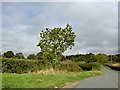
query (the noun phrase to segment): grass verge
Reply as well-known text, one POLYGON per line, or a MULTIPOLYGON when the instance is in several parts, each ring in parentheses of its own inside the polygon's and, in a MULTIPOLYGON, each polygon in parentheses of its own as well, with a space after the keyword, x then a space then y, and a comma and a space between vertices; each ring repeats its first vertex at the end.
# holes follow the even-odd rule
POLYGON ((84 72, 74 72, 64 73, 48 74, 13 74, 3 73, 2 76, 2 88, 60 88, 65 86, 67 82, 68 83, 74 82, 90 77, 97 76, 102 74, 102 71, 86 71, 84 72))

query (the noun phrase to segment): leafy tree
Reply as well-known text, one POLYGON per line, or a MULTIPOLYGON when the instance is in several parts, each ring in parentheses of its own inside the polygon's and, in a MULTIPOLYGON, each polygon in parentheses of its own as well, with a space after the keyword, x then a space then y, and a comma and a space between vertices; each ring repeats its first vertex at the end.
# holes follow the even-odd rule
POLYGON ((31 54, 26 58, 29 59, 34 59, 35 60, 36 58, 35 54, 31 54))
POLYGON ((86 61, 86 57, 82 55, 79 56, 79 61, 86 61))
POLYGON ((0 57, 2 57, 1 53, 0 52, 0 57))
POLYGON ((68 23, 65 28, 56 28, 56 27, 52 29, 46 28, 46 30, 41 32, 40 35, 41 39, 37 46, 40 46, 42 54, 42 56, 44 59, 48 59, 52 61, 54 60, 55 61, 59 61, 61 58, 62 53, 63 53, 68 49, 66 48, 70 48, 71 49, 73 45, 74 47, 74 41, 76 36, 74 32, 73 33, 72 28, 68 23))
POLYGON ((118 62, 120 62, 120 54, 115 55, 118 57, 117 63, 118 62))
POLYGON ((84 61, 89 62, 96 62, 97 60, 95 55, 91 53, 90 53, 86 55, 86 60, 84 61))
POLYGON ((36 54, 36 59, 42 59, 42 52, 40 52, 36 54))
POLYGON ((61 61, 66 61, 68 59, 63 55, 61 55, 61 61))
POLYGON ((113 55, 111 59, 112 59, 113 62, 118 62, 118 56, 113 55))
POLYGON ((8 58, 13 58, 14 57, 14 53, 12 51, 8 51, 4 53, 3 56, 3 57, 8 58))
POLYGON ((15 57, 19 59, 24 59, 25 58, 23 54, 21 53, 16 53, 15 57))
POLYGON ((107 55, 105 54, 97 54, 96 57, 97 61, 101 63, 104 63, 108 61, 109 59, 107 55))

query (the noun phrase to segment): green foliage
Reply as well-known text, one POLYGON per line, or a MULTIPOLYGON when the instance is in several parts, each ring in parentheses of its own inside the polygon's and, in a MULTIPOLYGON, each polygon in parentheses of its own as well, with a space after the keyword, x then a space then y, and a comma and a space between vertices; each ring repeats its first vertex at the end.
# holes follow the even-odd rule
POLYGON ((61 55, 61 61, 66 61, 68 59, 63 55, 61 55))
POLYGON ((114 62, 118 62, 118 56, 112 56, 112 61, 114 62))
POLYGON ((35 72, 41 70, 48 69, 52 68, 56 70, 70 71, 71 72, 85 70, 92 70, 92 69, 96 70, 97 67, 97 71, 99 67, 97 65, 99 64, 95 63, 90 64, 92 63, 80 63, 76 62, 64 63, 55 62, 54 64, 54 62, 50 62, 47 60, 22 60, 6 59, 3 58, 2 61, 2 72, 5 73, 20 73, 18 74, 22 73, 35 72))
POLYGON ((120 55, 119 54, 117 55, 109 55, 109 61, 112 63, 118 62, 119 64, 120 60, 120 55))
POLYGON ((72 63, 66 63, 60 64, 60 65, 59 69, 62 70, 66 70, 71 72, 75 72, 80 71, 82 70, 80 66, 79 68, 79 64, 75 62, 70 62, 72 63))
POLYGON ((35 60, 36 58, 35 54, 31 54, 26 58, 29 59, 34 59, 35 60))
POLYGON ((119 57, 118 58, 117 62, 119 62, 120 64, 120 54, 119 54, 115 56, 119 57))
POLYGON ((107 55, 103 54, 97 54, 96 57, 97 57, 97 61, 100 63, 104 63, 108 61, 109 59, 107 55))
POLYGON ((73 61, 77 62, 86 61, 86 56, 84 55, 77 55, 79 54, 75 55, 66 56, 67 59, 73 61))
POLYGON ((118 65, 114 65, 109 63, 105 63, 104 65, 114 70, 120 71, 120 63, 115 63, 118 65))
POLYGON ((25 58, 23 54, 21 53, 16 53, 15 58, 20 59, 24 59, 25 58))
POLYGON ((40 34, 41 39, 37 46, 40 46, 42 54, 42 57, 45 59, 53 60, 55 61, 59 61, 61 58, 62 53, 68 49, 66 48, 70 48, 71 49, 73 45, 74 47, 74 41, 76 36, 74 32, 73 33, 72 28, 68 23, 65 28, 54 28, 52 29, 46 28, 46 31, 42 31, 40 34))
POLYGON ((0 52, 0 57, 2 57, 1 53, 0 52))
POLYGON ((42 52, 40 52, 36 54, 36 59, 43 59, 42 56, 42 52))
POLYGON ((3 56, 3 57, 8 58, 13 58, 14 57, 14 53, 12 51, 8 51, 4 53, 3 56))
POLYGON ((50 66, 49 65, 46 61, 41 60, 35 61, 37 60, 18 60, 10 59, 12 60, 2 59, 2 72, 5 73, 3 72, 10 73, 22 73, 35 72, 37 70, 42 70, 50 66))
POLYGON ((90 65, 92 66, 92 70, 100 70, 100 68, 101 64, 97 62, 91 62, 90 65))
POLYGON ((97 60, 95 55, 91 53, 90 53, 86 55, 86 60, 85 61, 89 63, 90 62, 96 62, 97 60))
POLYGON ((88 63, 79 63, 79 67, 83 68, 81 69, 83 70, 87 70, 88 71, 92 70, 92 66, 88 63))

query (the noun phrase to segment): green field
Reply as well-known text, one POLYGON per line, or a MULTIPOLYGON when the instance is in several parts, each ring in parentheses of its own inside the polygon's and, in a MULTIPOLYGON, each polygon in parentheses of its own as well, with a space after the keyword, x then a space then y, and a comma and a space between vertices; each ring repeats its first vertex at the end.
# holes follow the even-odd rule
POLYGON ((70 83, 78 81, 82 79, 98 75, 100 75, 103 73, 100 71, 87 71, 83 72, 72 72, 64 73, 48 74, 13 74, 3 73, 2 76, 2 88, 51 88, 64 87, 66 83, 70 83))

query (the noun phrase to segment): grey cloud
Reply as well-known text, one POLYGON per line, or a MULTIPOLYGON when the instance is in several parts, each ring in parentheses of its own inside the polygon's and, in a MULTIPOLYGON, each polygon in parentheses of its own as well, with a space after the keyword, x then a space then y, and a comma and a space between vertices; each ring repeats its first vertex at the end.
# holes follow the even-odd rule
POLYGON ((90 53, 88 52, 98 53, 100 52, 110 54, 110 53, 114 54, 117 53, 118 40, 117 17, 118 13, 117 12, 117 3, 80 3, 75 3, 26 3, 21 3, 21 5, 13 3, 11 3, 12 4, 11 6, 9 2, 5 4, 6 8, 7 6, 8 3, 8 7, 10 7, 5 9, 7 10, 2 14, 4 14, 3 18, 4 20, 3 25, 4 23, 3 32, 3 51, 12 50, 16 52, 21 51, 26 55, 30 53, 36 53, 40 51, 40 50, 36 45, 39 41, 40 40, 39 35, 39 33, 47 27, 51 28, 56 27, 61 27, 65 26, 65 24, 69 23, 73 26, 73 30, 76 34, 77 36, 75 41, 75 45, 72 50, 68 50, 63 54, 68 55, 68 54, 85 53, 90 53), (30 14, 33 16, 27 17, 25 16, 28 15, 30 14), (23 6, 22 9, 17 6, 23 6))

